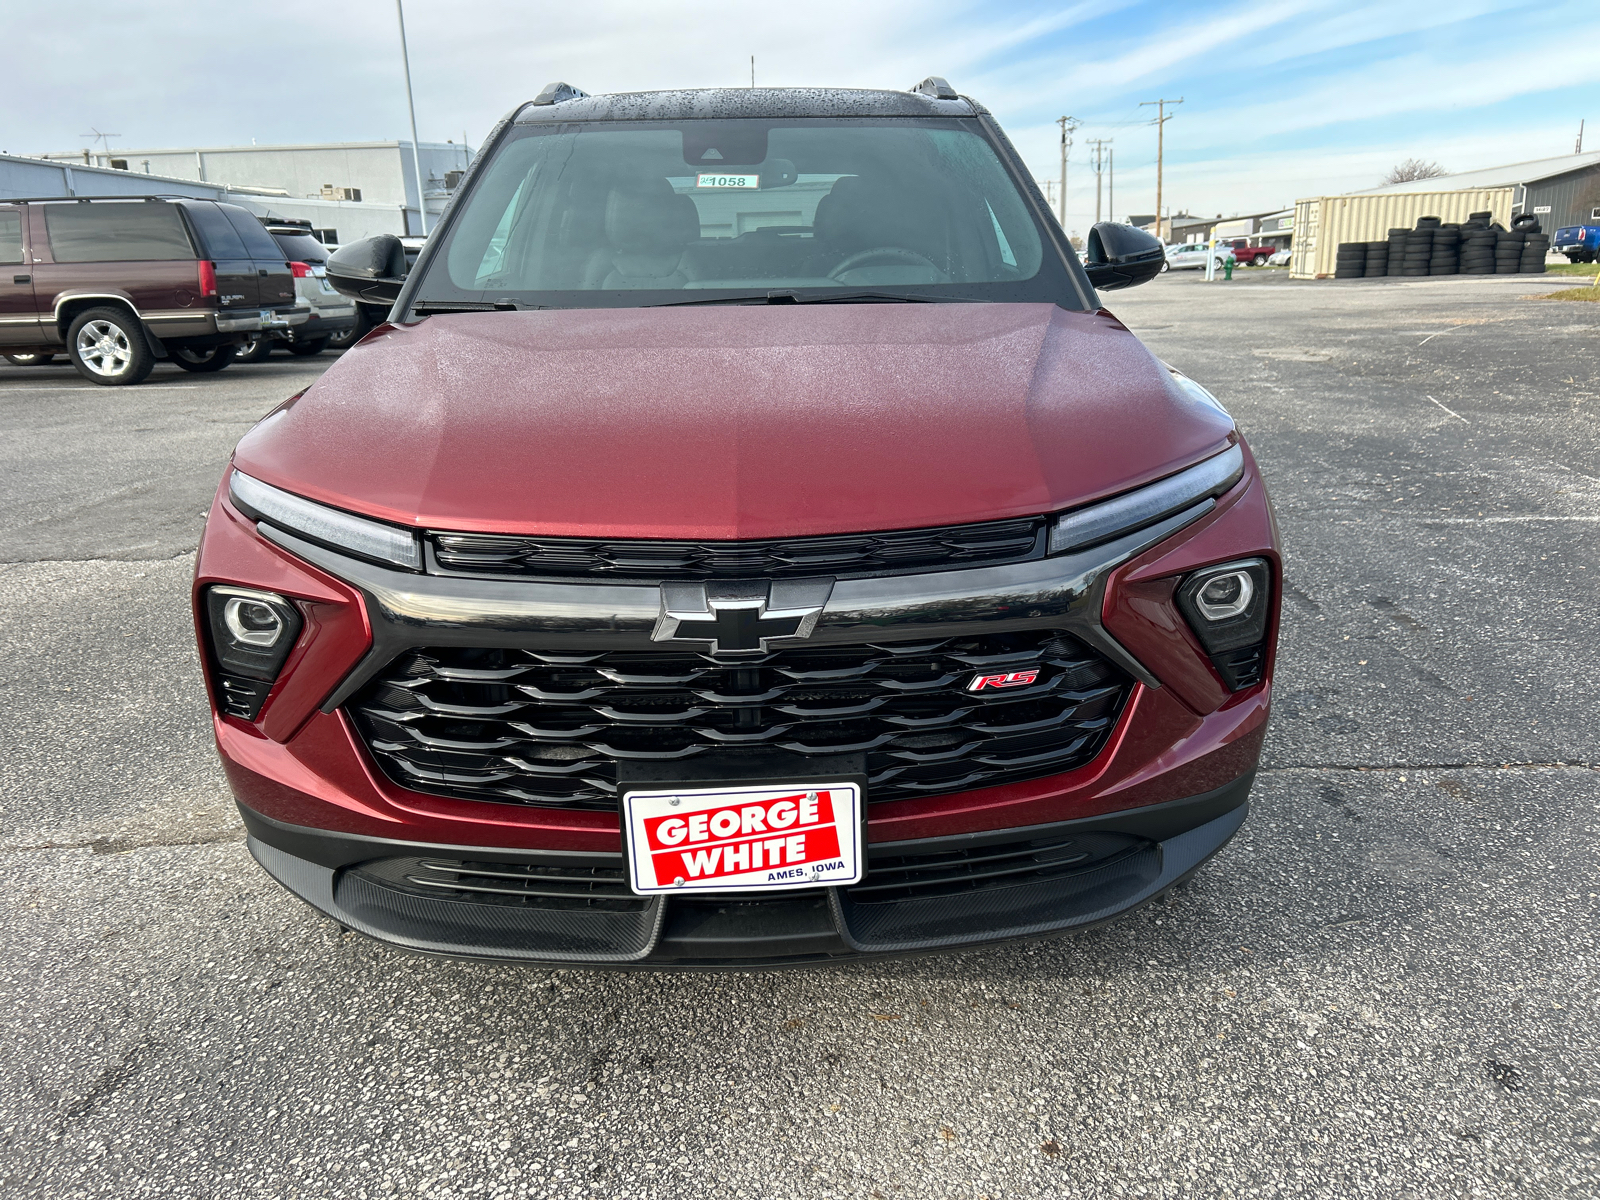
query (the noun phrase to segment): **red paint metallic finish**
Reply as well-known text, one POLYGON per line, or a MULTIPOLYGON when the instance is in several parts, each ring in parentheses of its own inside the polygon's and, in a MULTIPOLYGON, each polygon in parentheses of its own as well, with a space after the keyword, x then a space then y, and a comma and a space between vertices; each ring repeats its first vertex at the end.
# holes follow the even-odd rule
MULTIPOLYGON (((1223 683, 1173 598, 1179 581, 1194 569, 1234 559, 1260 556, 1270 563, 1274 580, 1267 641, 1274 654, 1281 606, 1281 561, 1278 534, 1257 466, 1247 446, 1242 444, 1246 459, 1244 477, 1205 518, 1116 570, 1107 585, 1101 617, 1105 628, 1161 681, 1198 714, 1211 713, 1236 699, 1223 683)), ((1269 680, 1273 663, 1268 660, 1266 676, 1269 680)))
MULTIPOLYGON (((209 514, 198 557, 192 597, 197 633, 202 647, 210 646, 210 630, 204 607, 204 589, 211 584, 231 584, 275 592, 295 600, 303 616, 303 629, 254 726, 234 718, 219 718, 281 743, 288 740, 371 646, 371 632, 361 595, 356 590, 262 539, 250 521, 227 502, 225 478, 209 514)), ((209 669, 206 673, 208 690, 213 688, 209 669)))
POLYGON ((1226 447, 1234 435, 1227 417, 1183 392, 1157 360, 1113 317, 1041 304, 888 304, 560 310, 445 315, 376 330, 297 399, 264 418, 241 442, 235 458, 240 469, 294 493, 393 522, 446 529, 569 536, 738 539, 912 528, 1036 514, 1078 505, 1167 475, 1226 447))

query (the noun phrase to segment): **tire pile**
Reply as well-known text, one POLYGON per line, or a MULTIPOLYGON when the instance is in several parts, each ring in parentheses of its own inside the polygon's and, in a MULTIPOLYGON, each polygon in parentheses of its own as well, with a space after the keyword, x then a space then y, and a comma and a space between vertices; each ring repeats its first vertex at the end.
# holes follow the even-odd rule
POLYGON ((1415 229, 1393 228, 1385 241, 1340 243, 1337 249, 1335 279, 1470 274, 1544 273, 1550 239, 1532 213, 1514 217, 1510 231, 1492 220, 1491 212, 1474 213, 1463 223, 1442 223, 1438 217, 1420 217, 1415 229))

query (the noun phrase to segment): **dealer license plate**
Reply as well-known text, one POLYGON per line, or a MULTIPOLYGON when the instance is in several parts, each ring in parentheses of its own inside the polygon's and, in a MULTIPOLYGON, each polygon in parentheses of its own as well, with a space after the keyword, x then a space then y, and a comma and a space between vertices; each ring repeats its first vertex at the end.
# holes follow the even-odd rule
POLYGON ((854 782, 817 782, 804 785, 632 790, 624 794, 624 810, 631 886, 637 894, 772 891, 860 882, 862 873, 861 788, 854 782))

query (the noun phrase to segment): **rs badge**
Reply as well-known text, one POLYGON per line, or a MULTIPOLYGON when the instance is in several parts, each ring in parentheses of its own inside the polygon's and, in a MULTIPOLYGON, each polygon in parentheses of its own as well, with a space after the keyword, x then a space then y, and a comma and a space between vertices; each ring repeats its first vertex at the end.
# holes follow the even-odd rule
POLYGON ((1004 673, 976 675, 965 688, 970 692, 979 692, 992 689, 1002 689, 1027 686, 1036 682, 1040 672, 1037 668, 1004 673))

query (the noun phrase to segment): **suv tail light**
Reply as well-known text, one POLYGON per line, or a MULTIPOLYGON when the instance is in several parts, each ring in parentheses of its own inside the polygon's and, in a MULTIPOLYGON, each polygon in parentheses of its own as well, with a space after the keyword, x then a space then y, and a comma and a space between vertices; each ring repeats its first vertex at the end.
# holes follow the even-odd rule
POLYGON ((218 294, 215 264, 207 260, 199 260, 198 265, 198 284, 199 292, 202 297, 216 297, 218 294))
POLYGON ((308 263, 295 261, 288 264, 292 272, 294 278, 307 278, 313 276, 313 269, 308 263))

